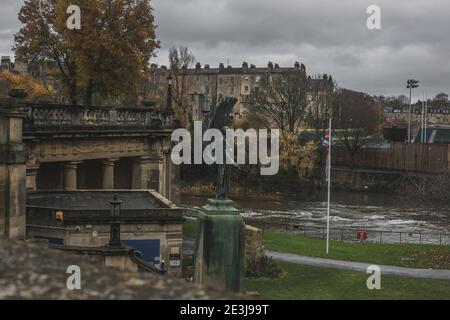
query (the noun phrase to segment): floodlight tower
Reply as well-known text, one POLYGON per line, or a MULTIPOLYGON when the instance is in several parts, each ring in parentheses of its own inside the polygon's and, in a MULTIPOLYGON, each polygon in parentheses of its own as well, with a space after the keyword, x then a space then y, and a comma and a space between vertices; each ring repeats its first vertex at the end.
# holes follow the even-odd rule
POLYGON ((412 89, 418 88, 419 86, 419 81, 413 79, 409 79, 408 81, 407 79, 407 87, 410 91, 410 101, 409 106, 408 125, 408 143, 411 143, 411 122, 412 104, 412 89))

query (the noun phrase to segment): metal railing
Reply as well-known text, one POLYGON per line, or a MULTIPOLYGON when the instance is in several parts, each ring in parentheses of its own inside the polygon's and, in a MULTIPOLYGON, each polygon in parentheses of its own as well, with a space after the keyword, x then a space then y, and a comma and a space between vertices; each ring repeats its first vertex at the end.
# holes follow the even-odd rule
MULTIPOLYGON (((357 238, 358 231, 367 231, 367 239, 362 240, 365 242, 376 243, 423 244, 450 245, 450 233, 438 233, 428 232, 384 230, 372 229, 362 227, 360 228, 330 228, 330 239, 343 242, 360 242, 361 240, 357 238)), ((326 235, 326 227, 320 227, 307 226, 299 224, 270 222, 257 219, 245 218, 245 222, 250 225, 257 227, 263 230, 271 230, 285 232, 306 237, 312 237, 325 239, 326 235)))
MULTIPOLYGON (((364 242, 394 244, 423 244, 446 245, 450 245, 450 233, 416 232, 389 230, 381 230, 362 227, 358 228, 330 228, 330 239, 335 241, 348 242, 361 242, 357 237, 358 231, 367 231, 367 239, 363 239, 364 242)), ((300 236, 326 239, 326 227, 321 227, 307 226, 290 222, 271 222, 264 220, 246 217, 244 220, 246 224, 265 230, 271 230, 299 235, 300 236)), ((184 207, 186 217, 194 218, 198 217, 199 208, 184 207)))

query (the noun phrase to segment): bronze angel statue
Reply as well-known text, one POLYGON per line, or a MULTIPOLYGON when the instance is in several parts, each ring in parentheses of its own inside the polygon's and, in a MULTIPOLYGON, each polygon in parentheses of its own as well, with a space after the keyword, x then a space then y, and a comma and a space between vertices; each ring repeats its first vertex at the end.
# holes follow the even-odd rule
MULTIPOLYGON (((233 97, 222 97, 217 103, 211 106, 210 115, 204 123, 204 130, 211 129, 217 129, 221 131, 223 136, 226 136, 227 125, 228 125, 231 112, 232 112, 237 101, 237 99, 233 97)), ((234 162, 233 154, 229 154, 230 147, 228 148, 226 139, 223 139, 224 149, 223 147, 225 158, 218 166, 216 193, 215 197, 218 200, 227 200, 226 196, 230 189, 231 181, 231 165, 226 163, 232 163, 233 166, 238 167, 234 162)))

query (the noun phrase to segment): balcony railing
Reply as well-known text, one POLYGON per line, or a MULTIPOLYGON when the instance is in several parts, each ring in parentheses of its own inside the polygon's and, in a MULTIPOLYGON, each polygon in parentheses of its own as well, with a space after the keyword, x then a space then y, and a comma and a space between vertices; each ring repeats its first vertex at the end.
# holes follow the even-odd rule
POLYGON ((56 105, 50 104, 25 104, 26 114, 25 131, 36 131, 50 129, 68 129, 97 127, 107 128, 109 127, 114 128, 155 129, 154 130, 163 128, 162 120, 159 112, 149 108, 138 107, 134 108, 114 108, 87 106, 56 105))

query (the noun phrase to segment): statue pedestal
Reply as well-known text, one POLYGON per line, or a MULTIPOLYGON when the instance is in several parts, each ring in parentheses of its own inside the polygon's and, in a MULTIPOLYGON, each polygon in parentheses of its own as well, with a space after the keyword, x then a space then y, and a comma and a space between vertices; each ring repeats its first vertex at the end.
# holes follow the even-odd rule
POLYGON ((240 285, 241 278, 244 272, 244 222, 238 211, 231 200, 217 200, 209 199, 207 205, 202 208, 202 213, 199 220, 195 250, 195 282, 201 285, 235 292, 239 292, 241 288, 240 285))

